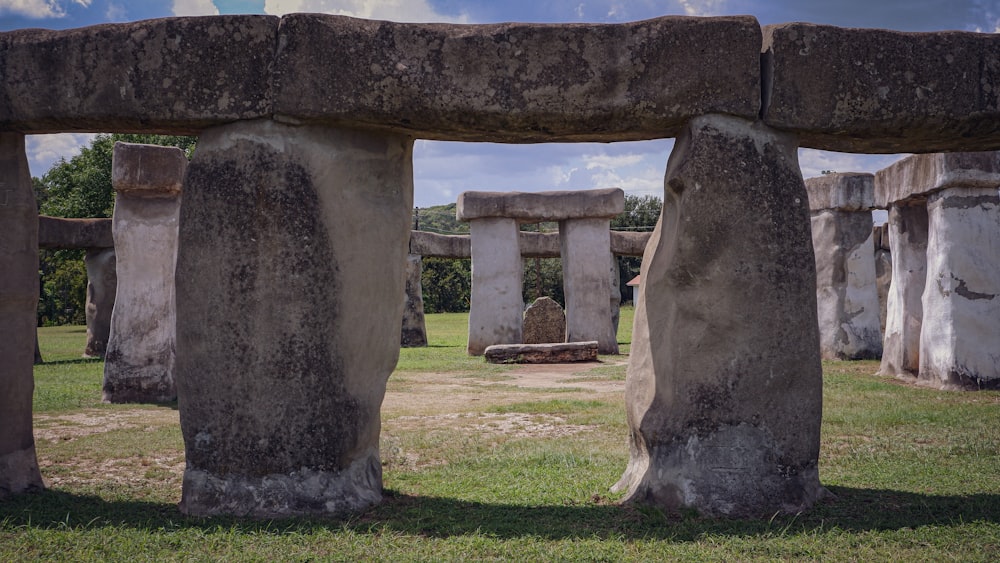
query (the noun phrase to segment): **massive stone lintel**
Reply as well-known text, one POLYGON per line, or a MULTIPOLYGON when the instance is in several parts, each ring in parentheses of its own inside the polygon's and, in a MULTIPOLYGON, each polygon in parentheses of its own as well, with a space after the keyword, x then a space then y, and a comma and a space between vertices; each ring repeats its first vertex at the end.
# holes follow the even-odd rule
POLYGON ((107 218, 82 219, 39 216, 39 248, 79 249, 90 249, 113 248, 112 220, 107 218))
POLYGON ((467 352, 472 355, 482 355, 487 347, 494 344, 519 344, 522 339, 522 314, 523 310, 522 289, 523 266, 518 245, 518 229, 515 219, 489 217, 471 221, 472 280, 470 302, 469 329, 467 352))
POLYGON ((890 286, 888 291, 886 321, 883 340, 883 352, 879 373, 904 379, 914 379, 919 371, 920 337, 923 314, 922 299, 926 278, 928 230, 928 216, 926 206, 919 204, 907 205, 894 203, 889 210, 887 227, 892 246, 891 257, 892 269, 890 286))
POLYGON ((912 155, 878 171, 875 176, 875 207, 886 208, 895 203, 906 202, 924 202, 930 194, 953 187, 979 188, 988 189, 1000 186, 1000 152, 941 153, 912 155))
POLYGON ((174 371, 176 327, 174 273, 176 259, 181 186, 187 162, 183 152, 179 148, 118 142, 114 147, 112 170, 112 184, 116 192, 113 226, 116 259, 117 287, 105 360, 103 398, 109 402, 169 402, 176 398, 174 371))
POLYGON ((221 126, 202 133, 186 177, 177 268, 177 384, 186 458, 181 510, 192 515, 235 514, 266 518, 316 513, 333 514, 362 510, 381 500, 382 485, 379 452, 380 408, 388 378, 398 358, 408 232, 412 210, 412 140, 406 137, 316 126, 296 127, 263 120, 221 126))
POLYGON ((402 130, 421 138, 478 141, 532 142, 545 140, 586 141, 638 140, 674 136, 688 118, 710 111, 754 118, 759 110, 759 51, 762 33, 755 18, 747 16, 708 18, 666 17, 624 24, 532 24, 514 23, 475 25, 393 23, 314 14, 295 14, 282 17, 274 78, 276 116, 280 118, 402 130))
MULTIPOLYGON (((471 258, 471 248, 469 235, 444 235, 423 231, 411 231, 410 253, 423 256, 459 259, 471 258)), ((542 233, 522 231, 518 233, 521 256, 527 258, 556 258, 560 256, 560 243, 558 233, 542 233)), ((645 232, 610 231, 611 252, 615 255, 642 257, 651 233, 645 232)))
POLYGON ((794 137, 776 132, 760 124, 725 116, 707 116, 694 119, 677 141, 668 163, 663 213, 650 242, 642 267, 641 297, 637 306, 626 386, 626 406, 631 438, 630 463, 615 489, 626 489, 625 502, 649 503, 672 511, 687 506, 709 515, 760 516, 806 509, 825 493, 818 480, 822 382, 816 310, 815 264, 811 245, 807 197, 799 169, 794 137))
POLYGON ((817 272, 817 294, 821 356, 825 359, 872 359, 881 357, 882 344, 871 213, 874 187, 874 176, 866 173, 839 173, 807 179, 805 183, 810 205, 813 247, 815 252, 817 272))
POLYGON ((491 345, 484 352, 485 359, 490 363, 501 364, 519 363, 536 364, 591 362, 598 360, 598 341, 593 341, 580 342, 491 345))
POLYGON ((4 231, 0 239, 0 356, 0 500, 12 495, 43 488, 43 484, 37 462, 32 427, 33 364, 36 339, 36 311, 39 287, 38 268, 38 224, 36 204, 26 155, 23 135, 16 133, 0 133, 0 223, 4 231))
POLYGON ((0 129, 12 129, 35 133, 74 131, 94 131, 190 134, 210 125, 271 114, 270 75, 279 17, 236 15, 232 16, 169 18, 60 30, 26 29, 0 34, 0 74, 5 78, 0 85, 0 129))
POLYGON ((456 214, 459 221, 466 221, 485 218, 513 218, 519 223, 531 223, 579 219, 602 218, 610 219, 624 210, 624 192, 619 188, 589 190, 533 192, 491 192, 469 191, 461 193, 458 198, 456 214))
POLYGON ((425 323, 421 281, 422 264, 421 255, 410 254, 406 257, 405 301, 401 332, 401 347, 422 347, 428 345, 425 323))
POLYGON ((788 23, 764 27, 763 65, 763 117, 770 126, 799 134, 801 146, 848 152, 886 153, 1000 149, 1000 34, 956 32, 910 33, 871 29, 853 29, 803 23, 788 23))
POLYGON ((84 353, 84 357, 104 357, 111 334, 111 321, 117 288, 116 257, 114 248, 92 248, 87 251, 84 260, 88 278, 85 310, 87 330, 87 338, 84 353))
POLYGON ((409 250, 411 254, 428 257, 456 258, 454 259, 471 258, 471 244, 469 235, 445 235, 422 231, 411 231, 410 237, 409 250))

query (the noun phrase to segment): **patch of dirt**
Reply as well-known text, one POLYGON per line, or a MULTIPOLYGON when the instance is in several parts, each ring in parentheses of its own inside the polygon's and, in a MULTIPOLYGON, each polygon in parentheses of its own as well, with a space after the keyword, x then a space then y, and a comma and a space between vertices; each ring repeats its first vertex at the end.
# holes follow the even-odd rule
POLYGON ((115 410, 89 409, 68 414, 36 414, 34 418, 34 434, 36 441, 50 441, 54 442, 67 441, 81 437, 113 430, 135 428, 152 428, 180 424, 178 411, 171 409, 144 409, 131 410, 115 410))
POLYGON ((480 413, 470 412, 423 416, 399 416, 392 420, 394 430, 425 429, 440 427, 453 428, 457 425, 467 426, 471 430, 486 434, 516 437, 557 437, 570 435, 595 428, 591 425, 578 425, 566 424, 563 417, 546 414, 518 413, 480 413))

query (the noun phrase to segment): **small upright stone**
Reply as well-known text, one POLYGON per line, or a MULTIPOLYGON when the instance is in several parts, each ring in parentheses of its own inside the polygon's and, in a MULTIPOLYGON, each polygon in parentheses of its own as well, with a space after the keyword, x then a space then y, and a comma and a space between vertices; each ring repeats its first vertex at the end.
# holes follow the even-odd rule
POLYGON ((424 347, 428 344, 426 331, 421 282, 422 260, 420 255, 408 254, 406 268, 405 301, 401 332, 401 347, 424 347))
POLYGON ((103 357, 106 351, 111 329, 111 321, 117 285, 115 248, 93 248, 86 251, 85 262, 88 279, 86 305, 87 338, 84 357, 103 357))
POLYGON ((566 325, 566 318, 562 307, 555 301, 548 297, 539 297, 525 310, 523 324, 523 344, 565 343, 566 325))

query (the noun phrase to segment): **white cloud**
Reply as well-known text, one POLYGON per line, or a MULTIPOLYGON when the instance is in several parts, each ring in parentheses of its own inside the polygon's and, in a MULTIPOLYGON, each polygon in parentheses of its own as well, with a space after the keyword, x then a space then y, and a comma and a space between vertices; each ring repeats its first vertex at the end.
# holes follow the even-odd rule
POLYGON ((677 0, 687 16, 707 16, 722 15, 726 10, 726 0, 677 0))
POLYGON ((802 172, 803 178, 809 178, 819 176, 825 171, 842 172, 864 172, 873 173, 907 156, 903 154, 879 155, 871 155, 833 152, 810 149, 799 149, 799 161, 802 172))
POLYGON ((10 13, 30 18, 58 18, 66 15, 63 7, 54 0, 0 0, 0 14, 5 13, 10 13))
POLYGON ((638 154, 625 154, 619 155, 597 154, 583 156, 586 169, 590 170, 595 169, 612 169, 635 165, 643 160, 644 155, 638 154))
POLYGON ((282 15, 295 12, 304 12, 323 13, 371 19, 377 19, 401 22, 435 22, 468 23, 468 16, 464 13, 457 16, 451 16, 439 13, 430 4, 429 0, 265 0, 264 9, 265 13, 273 15, 282 15))
POLYGON ((92 2, 92 0, 73 0, 73 2, 85 8, 88 8, 92 2))
POLYGON ((174 16, 190 16, 213 15, 220 15, 219 10, 211 0, 173 0, 173 4, 172 11, 174 16))
POLYGON ((127 21, 127 11, 123 5, 110 2, 108 3, 105 13, 105 17, 108 22, 116 22, 127 21))
POLYGON ((575 12, 578 19, 582 19, 584 16, 584 4, 580 3, 576 8, 575 12))
POLYGON ((80 152, 81 147, 89 144, 96 135, 87 133, 62 133, 60 134, 38 135, 30 135, 26 137, 26 151, 32 176, 41 177, 46 172, 61 158, 69 159, 80 152))

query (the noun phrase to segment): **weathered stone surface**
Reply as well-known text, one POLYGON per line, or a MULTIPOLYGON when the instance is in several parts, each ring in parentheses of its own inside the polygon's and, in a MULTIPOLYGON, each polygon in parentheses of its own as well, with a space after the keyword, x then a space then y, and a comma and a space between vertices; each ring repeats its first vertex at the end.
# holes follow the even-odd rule
POLYGON ((555 301, 548 297, 540 297, 526 308, 523 319, 523 344, 562 343, 566 341, 566 316, 561 306, 555 301))
POLYGON ((295 127, 264 120, 236 123, 204 131, 186 175, 177 271, 177 382, 186 460, 181 510, 189 515, 235 514, 266 518, 312 513, 330 514, 361 510, 381 500, 382 481, 379 451, 380 407, 388 378, 398 358, 407 241, 412 210, 412 140, 405 137, 323 127, 295 127))
POLYGON ((923 314, 921 327, 918 382, 947 389, 981 389, 1000 388, 1000 259, 1000 197, 997 186, 990 188, 950 188, 931 195, 927 207, 929 230, 927 245, 927 279, 922 297, 923 314))
POLYGON ((764 119, 770 126, 800 134, 800 145, 820 149, 850 152, 886 153, 1000 149, 1000 34, 955 32, 911 33, 871 29, 853 29, 803 23, 764 26, 763 62, 764 119))
POLYGON ((883 352, 879 374, 913 380, 919 371, 920 337, 923 313, 922 302, 927 270, 928 214, 925 205, 894 205, 890 207, 887 226, 892 246, 891 258, 892 264, 891 282, 887 300, 887 312, 883 343, 883 352))
POLYGON ((192 133, 210 125, 271 114, 269 75, 274 54, 279 17, 235 15, 214 17, 167 18, 62 30, 25 29, 0 34, 0 129, 35 133, 81 131, 192 133))
POLYGON ((631 140, 673 137, 688 118, 712 111, 754 118, 759 110, 759 53, 762 35, 757 21, 749 16, 709 18, 667 17, 625 24, 534 24, 512 23, 479 25, 409 24, 312 14, 295 14, 282 17, 274 79, 276 114, 281 118, 403 130, 421 138, 478 141, 530 142, 547 140, 598 141, 631 140))
POLYGON ((611 231, 611 248, 614 255, 642 257, 652 233, 648 232, 637 232, 611 231))
POLYGON ((618 349, 610 303, 611 293, 609 267, 612 257, 610 250, 610 220, 606 218, 566 219, 559 223, 564 292, 566 307, 566 341, 573 342, 597 340, 599 344, 599 352, 603 354, 618 354, 618 349))
POLYGON ((524 308, 521 294, 523 269, 518 243, 518 228, 515 219, 485 218, 472 221, 470 227, 472 262, 472 282, 470 304, 468 354, 473 355, 482 355, 487 347, 494 344, 516 344, 522 342, 522 313, 524 308))
POLYGON ((177 397, 174 376, 176 323, 174 274, 177 252, 180 188, 187 164, 183 151, 175 147, 122 143, 115 143, 112 168, 112 182, 116 195, 112 224, 115 247, 117 286, 105 359, 103 399, 108 402, 171 402, 177 397))
POLYGON ((626 489, 625 501, 649 503, 671 510, 689 506, 705 514, 739 516, 797 512, 811 505, 825 492, 818 480, 822 379, 815 294, 815 263, 811 247, 807 197, 797 162, 796 140, 757 124, 725 116, 706 116, 694 119, 677 140, 667 168, 663 214, 649 244, 644 261, 626 387, 627 414, 632 437, 630 463, 615 490, 626 489))
POLYGON ((874 200, 874 175, 866 173, 833 173, 811 178, 805 180, 810 210, 815 211, 830 209, 844 211, 867 211, 873 208, 874 200))
POLYGON ((117 288, 116 257, 114 248, 88 249, 84 259, 88 279, 85 310, 87 330, 87 339, 84 353, 84 357, 104 357, 111 331, 111 321, 117 288))
POLYGON ((875 201, 877 207, 887 208, 893 203, 911 200, 921 202, 934 192, 953 187, 982 188, 988 189, 1000 186, 1000 152, 988 152, 918 154, 905 158, 875 173, 875 201))
POLYGON ((534 192, 492 192, 470 191, 461 193, 458 198, 456 215, 459 221, 469 221, 482 218, 514 218, 520 223, 532 223, 587 218, 605 218, 610 219, 624 210, 624 192, 619 188, 589 190, 534 192))
POLYGON ((36 309, 39 292, 38 263, 38 223, 36 205, 24 144, 24 136, 17 133, 0 133, 0 223, 5 231, 0 238, 0 360, 0 499, 27 491, 41 489, 43 485, 36 458, 32 427, 33 364, 36 341, 36 309))
POLYGON ((611 288, 610 299, 609 303, 611 308, 612 326, 612 334, 615 335, 616 344, 617 346, 617 336, 620 318, 620 308, 622 296, 620 286, 620 273, 618 261, 616 257, 612 255, 611 258, 609 272, 610 275, 609 280, 611 288))
POLYGON ((77 219, 39 216, 39 248, 83 249, 113 248, 112 220, 107 218, 87 219, 77 219))
POLYGON ((405 301, 403 311, 401 334, 401 347, 423 347, 428 345, 425 323, 421 281, 422 261, 419 255, 409 254, 406 261, 405 301))
POLYGON ((874 255, 875 260, 876 284, 880 309, 880 329, 884 337, 886 329, 887 311, 887 301, 891 284, 892 270, 891 254, 889 247, 888 229, 886 225, 882 225, 873 227, 873 236, 876 240, 874 255))
POLYGON ((426 257, 457 258, 471 258, 471 244, 469 235, 443 235, 435 233, 422 231, 411 231, 409 247, 410 254, 426 257))
POLYGON ((560 234, 556 232, 545 233, 520 231, 518 234, 520 251, 523 258, 559 258, 561 250, 560 234))
POLYGON ((553 343, 545 344, 522 344, 492 345, 486 348, 484 354, 487 361, 491 363, 501 364, 510 363, 530 363, 534 364, 547 363, 570 363, 575 362, 598 361, 598 343, 594 341, 582 342, 553 343))
POLYGON ((849 360, 880 358, 882 351, 882 335, 880 327, 880 311, 872 236, 872 219, 869 211, 840 211, 831 208, 812 212, 811 221, 813 247, 816 259, 817 283, 816 293, 817 297, 821 358, 849 360))
MULTIPOLYGON (((423 256, 462 259, 471 257, 471 243, 468 235, 445 235, 422 231, 411 231, 410 253, 423 256)), ((559 233, 541 233, 520 231, 518 235, 521 255, 526 258, 554 258, 560 256, 559 233)), ((651 234, 647 232, 635 232, 611 231, 611 250, 614 255, 641 257, 651 234)))

